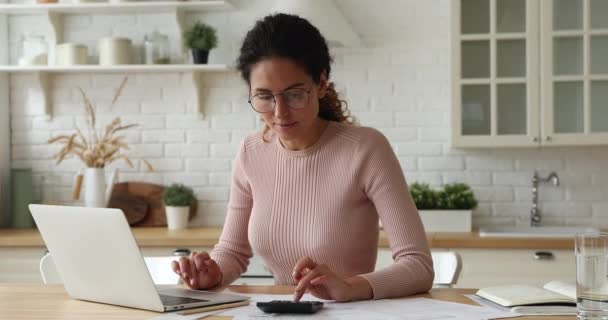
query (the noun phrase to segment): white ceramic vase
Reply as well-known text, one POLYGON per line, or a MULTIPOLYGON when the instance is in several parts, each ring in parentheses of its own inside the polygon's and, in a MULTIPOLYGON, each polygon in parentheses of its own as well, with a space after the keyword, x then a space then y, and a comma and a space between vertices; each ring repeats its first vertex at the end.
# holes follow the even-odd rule
POLYGON ((84 180, 85 196, 84 203, 86 207, 105 207, 107 203, 106 202, 106 188, 105 173, 103 168, 85 168, 84 171, 84 180))
POLYGON ((84 168, 78 172, 77 176, 81 176, 84 181, 85 196, 84 197, 84 205, 87 207, 107 207, 110 197, 112 193, 114 184, 118 181, 118 169, 113 170, 107 183, 105 176, 105 170, 102 168, 84 168))
POLYGON ((171 230, 183 229, 187 228, 188 224, 189 213, 190 207, 183 207, 165 206, 167 225, 168 229, 171 230))

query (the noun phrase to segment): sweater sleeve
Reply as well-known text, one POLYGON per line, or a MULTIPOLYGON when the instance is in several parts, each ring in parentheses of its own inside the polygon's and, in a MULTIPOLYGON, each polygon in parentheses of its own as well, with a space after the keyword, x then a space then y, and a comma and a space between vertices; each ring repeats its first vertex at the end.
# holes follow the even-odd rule
POLYGON ((359 143, 357 158, 361 161, 359 176, 360 184, 368 198, 373 202, 389 241, 393 259, 393 263, 386 268, 362 275, 371 285, 375 299, 405 296, 430 291, 434 277, 433 264, 423 225, 410 193, 398 160, 386 138, 379 132, 370 128, 368 133, 359 143))
POLYGON ((249 184, 244 166, 246 155, 244 142, 242 144, 233 165, 230 196, 228 206, 226 218, 221 236, 218 243, 209 255, 218 263, 223 275, 222 285, 228 285, 240 277, 247 269, 249 261, 253 254, 251 246, 248 239, 248 225, 253 203, 252 192, 249 184))

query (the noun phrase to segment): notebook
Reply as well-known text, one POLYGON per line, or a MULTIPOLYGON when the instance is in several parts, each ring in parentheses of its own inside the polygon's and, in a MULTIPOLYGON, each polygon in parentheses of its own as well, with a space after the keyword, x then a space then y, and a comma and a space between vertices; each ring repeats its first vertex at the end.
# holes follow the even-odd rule
POLYGON ((547 283, 542 287, 530 285, 510 285, 489 287, 478 290, 476 295, 504 307, 510 308, 512 312, 524 314, 576 314, 576 288, 575 284, 562 281, 552 281, 547 283))

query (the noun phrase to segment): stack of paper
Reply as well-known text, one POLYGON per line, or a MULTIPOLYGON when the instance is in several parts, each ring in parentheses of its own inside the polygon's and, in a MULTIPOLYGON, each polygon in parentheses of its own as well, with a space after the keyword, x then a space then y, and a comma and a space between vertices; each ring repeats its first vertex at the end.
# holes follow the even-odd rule
POLYGON ((310 301, 322 301, 326 304, 323 309, 314 315, 288 315, 266 314, 257 308, 255 303, 259 301, 284 300, 291 300, 293 295, 280 295, 250 294, 252 302, 249 306, 185 316, 174 314, 164 314, 149 320, 194 320, 209 315, 232 316, 234 320, 258 320, 262 319, 289 320, 303 318, 309 319, 364 320, 396 320, 400 319, 423 320, 445 319, 450 320, 481 320, 514 317, 519 315, 509 312, 499 311, 491 308, 420 298, 393 300, 389 299, 364 301, 347 303, 339 303, 324 301, 307 294, 301 300, 310 301))

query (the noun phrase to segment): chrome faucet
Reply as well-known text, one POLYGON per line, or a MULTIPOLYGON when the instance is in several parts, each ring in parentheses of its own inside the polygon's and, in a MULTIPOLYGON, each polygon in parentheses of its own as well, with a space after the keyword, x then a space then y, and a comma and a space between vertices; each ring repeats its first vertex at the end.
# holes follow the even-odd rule
POLYGON ((531 210, 530 223, 531 227, 536 227, 540 226, 541 218, 540 210, 538 208, 538 186, 540 182, 546 183, 550 183, 554 186, 559 186, 559 178, 556 172, 552 172, 545 178, 540 178, 537 171, 535 171, 533 176, 532 183, 532 201, 533 201, 531 210))

